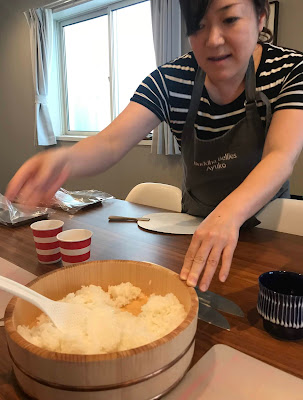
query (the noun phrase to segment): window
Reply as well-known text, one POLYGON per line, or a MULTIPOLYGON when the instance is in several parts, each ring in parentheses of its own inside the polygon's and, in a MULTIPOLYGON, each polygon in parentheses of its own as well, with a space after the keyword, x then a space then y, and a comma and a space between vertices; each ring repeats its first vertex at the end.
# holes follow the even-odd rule
MULTIPOLYGON (((53 85, 59 87, 61 95, 61 110, 56 112, 54 104, 50 105, 51 114, 61 115, 59 135, 86 135, 94 134, 107 126, 126 106, 138 86, 147 75, 156 68, 152 31, 150 1, 127 0, 118 2, 99 10, 64 19, 57 23, 57 52, 58 56, 56 64, 61 66, 56 78, 58 83, 53 85)), ((51 97, 54 103, 54 96, 50 92, 51 97)), ((52 83, 49 91, 53 91, 52 83)))

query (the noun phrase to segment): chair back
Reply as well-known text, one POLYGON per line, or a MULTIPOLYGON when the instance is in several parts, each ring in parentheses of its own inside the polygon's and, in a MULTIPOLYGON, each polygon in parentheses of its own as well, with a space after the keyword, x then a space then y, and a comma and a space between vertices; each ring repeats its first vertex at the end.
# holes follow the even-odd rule
POLYGON ((182 191, 177 187, 171 185, 160 183, 145 182, 137 185, 130 191, 125 200, 134 203, 155 207, 165 209, 176 212, 181 212, 182 206, 181 204, 182 200, 182 191))
POLYGON ((276 199, 271 202, 259 212, 256 216, 259 221, 262 223, 256 227, 266 229, 298 235, 303 236, 303 200, 287 199, 276 199))

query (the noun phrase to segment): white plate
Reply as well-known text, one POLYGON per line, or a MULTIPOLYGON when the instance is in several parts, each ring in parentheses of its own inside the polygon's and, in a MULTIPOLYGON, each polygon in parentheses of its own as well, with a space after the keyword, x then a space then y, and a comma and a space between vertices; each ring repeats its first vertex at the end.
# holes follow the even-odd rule
POLYGON ((154 213, 143 216, 151 219, 148 221, 138 221, 138 225, 143 228, 149 230, 163 233, 180 234, 188 234, 192 235, 203 219, 196 217, 183 213, 154 213))
POLYGON ((256 359, 232 348, 225 345, 218 344, 212 347, 193 367, 185 376, 179 385, 166 396, 162 400, 251 400, 255 399, 260 400, 303 400, 303 380, 282 371, 256 359))

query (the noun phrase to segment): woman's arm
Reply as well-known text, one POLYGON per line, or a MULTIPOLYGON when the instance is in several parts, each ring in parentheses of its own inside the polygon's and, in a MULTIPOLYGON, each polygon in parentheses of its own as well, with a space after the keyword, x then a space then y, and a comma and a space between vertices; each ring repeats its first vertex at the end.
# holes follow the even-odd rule
POLYGON ((124 155, 157 126, 161 122, 155 114, 145 107, 135 102, 130 102, 123 112, 105 129, 96 135, 79 142, 70 149, 69 156, 71 164, 72 176, 86 176, 96 174, 105 171, 119 161, 124 155))
POLYGON ((267 136, 261 161, 247 177, 242 184, 221 202, 216 208, 201 224, 194 235, 186 255, 181 273, 181 278, 187 281, 188 285, 195 286, 200 276, 204 272, 199 287, 206 291, 222 256, 222 264, 219 277, 223 283, 226 279, 229 272, 241 225, 263 207, 267 202, 271 200, 291 174, 296 161, 302 149, 303 143, 303 110, 289 110, 275 111, 267 136))
POLYGON ((132 101, 119 116, 105 129, 96 135, 82 140, 72 147, 64 148, 42 152, 28 160, 17 172, 8 185, 6 193, 7 198, 12 201, 17 197, 22 202, 30 206, 35 206, 42 202, 47 203, 68 177, 78 177, 92 175, 106 170, 117 162, 134 146, 159 124, 160 120, 155 114, 145 107, 132 101))

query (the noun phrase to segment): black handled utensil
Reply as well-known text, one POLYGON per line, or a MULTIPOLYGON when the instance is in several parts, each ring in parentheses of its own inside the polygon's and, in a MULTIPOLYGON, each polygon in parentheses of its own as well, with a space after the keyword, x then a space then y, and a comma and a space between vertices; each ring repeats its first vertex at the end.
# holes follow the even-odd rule
POLYGON ((145 221, 149 221, 150 219, 151 218, 142 217, 137 218, 133 217, 115 216, 108 216, 109 222, 130 222, 145 221))

